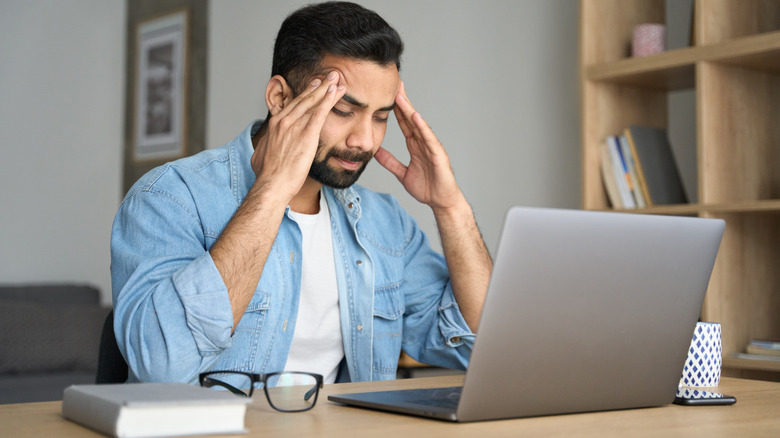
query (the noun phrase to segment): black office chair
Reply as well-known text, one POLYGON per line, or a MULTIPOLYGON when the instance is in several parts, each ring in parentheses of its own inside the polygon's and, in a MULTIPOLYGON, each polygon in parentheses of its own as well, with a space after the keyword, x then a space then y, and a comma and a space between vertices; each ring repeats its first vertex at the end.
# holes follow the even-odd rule
POLYGON ((128 367, 119 349, 117 344, 113 327, 113 310, 108 315, 104 323, 100 342, 98 364, 96 379, 96 383, 124 383, 128 377, 128 367))

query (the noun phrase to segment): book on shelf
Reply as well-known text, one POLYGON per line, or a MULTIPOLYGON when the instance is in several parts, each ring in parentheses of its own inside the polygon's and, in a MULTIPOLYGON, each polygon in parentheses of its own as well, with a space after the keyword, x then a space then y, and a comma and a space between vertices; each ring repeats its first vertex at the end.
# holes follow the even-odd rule
POLYGON ((780 350, 764 348, 759 346, 749 345, 746 348, 746 353, 751 354, 762 355, 775 356, 780 357, 780 350))
POLYGON ((750 345, 780 351, 780 340, 759 339, 755 339, 751 341, 750 345))
POLYGON ((780 341, 774 340, 753 340, 746 348, 746 353, 751 354, 761 355, 776 356, 780 357, 780 341))
POLYGON ((148 437, 240 433, 246 433, 244 426, 246 408, 251 399, 237 396, 227 391, 220 391, 182 383, 131 383, 123 384, 73 385, 65 389, 62 405, 62 417, 105 434, 120 437, 148 437))
POLYGON ((606 140, 606 145, 613 169, 612 173, 620 196, 622 207, 626 209, 631 209, 636 208, 636 203, 631 188, 631 182, 624 159, 622 155, 620 146, 615 136, 609 136, 606 140))
POLYGON ((762 360, 767 361, 780 362, 780 356, 767 355, 763 354, 738 353, 733 353, 733 358, 752 360, 762 360))
POLYGON ((614 209, 622 209, 624 206, 620 192, 615 177, 615 172, 607 142, 605 140, 600 147, 600 167, 603 184, 604 184, 608 199, 614 209))
POLYGON ((631 152, 629 143, 627 137, 624 135, 620 135, 617 139, 624 161, 627 175, 630 181, 630 188, 638 208, 643 208, 647 207, 644 193, 641 187, 641 183, 639 179, 636 164, 635 154, 631 152))
POLYGON ((666 131, 662 129, 650 127, 631 125, 624 131, 630 152, 633 158, 639 184, 647 205, 677 204, 688 203, 679 171, 666 131))

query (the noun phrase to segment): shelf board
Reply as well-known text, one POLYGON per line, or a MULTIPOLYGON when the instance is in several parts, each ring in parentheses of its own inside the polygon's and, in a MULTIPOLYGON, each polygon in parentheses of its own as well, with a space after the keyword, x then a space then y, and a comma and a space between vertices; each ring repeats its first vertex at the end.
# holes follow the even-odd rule
POLYGON ((780 200, 759 200, 757 201, 752 201, 736 202, 717 204, 706 204, 700 206, 702 212, 717 213, 760 213, 764 212, 769 213, 780 213, 780 200))
POLYGON ((599 81, 638 86, 651 89, 674 90, 694 88, 696 64, 700 62, 715 62, 776 73, 780 73, 780 31, 744 37, 718 44, 690 47, 662 52, 658 54, 640 58, 629 58, 607 63, 585 66, 585 79, 593 81, 599 81))
POLYGON ((704 53, 702 57, 704 61, 712 61, 780 74, 780 31, 766 33, 742 38, 716 45, 702 47, 701 49, 704 53))
POLYGON ((696 216, 703 210, 699 204, 677 204, 675 205, 662 205, 644 208, 630 209, 613 209, 609 208, 601 209, 589 209, 589 210, 609 212, 625 213, 644 214, 673 215, 696 216))
POLYGON ((698 215, 704 213, 776 213, 780 214, 780 200, 760 200, 756 201, 751 201, 709 204, 687 204, 661 205, 637 209, 605 209, 601 211, 610 211, 626 213, 673 215, 698 215))
POLYGON ((634 213, 645 214, 674 215, 698 215, 701 211, 701 204, 676 204, 674 205, 660 205, 638 209, 629 209, 617 210, 617 211, 634 213))
POLYGON ((695 83, 695 63, 700 49, 693 47, 668 51, 655 55, 639 58, 630 58, 610 63, 588 66, 585 73, 588 80, 609 82, 639 86, 652 89, 675 90, 693 88, 695 83))
POLYGON ((728 357, 724 357, 722 363, 723 367, 733 369, 763 370, 764 371, 775 371, 780 372, 780 361, 759 360, 728 357))

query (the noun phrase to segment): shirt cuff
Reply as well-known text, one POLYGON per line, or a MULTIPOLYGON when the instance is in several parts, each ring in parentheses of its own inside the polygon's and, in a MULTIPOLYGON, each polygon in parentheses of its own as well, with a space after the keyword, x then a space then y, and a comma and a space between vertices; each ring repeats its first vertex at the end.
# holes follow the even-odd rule
POLYGON ((217 354, 232 345, 231 335, 233 324, 232 308, 229 300, 226 286, 209 253, 207 252, 173 275, 173 283, 184 307, 186 321, 201 355, 206 356, 217 354))
POLYGON ((440 315, 439 322, 439 328, 447 346, 452 347, 459 347, 465 345, 472 348, 475 339, 475 335, 470 329, 463 316, 455 299, 450 285, 447 286, 438 311, 440 315))

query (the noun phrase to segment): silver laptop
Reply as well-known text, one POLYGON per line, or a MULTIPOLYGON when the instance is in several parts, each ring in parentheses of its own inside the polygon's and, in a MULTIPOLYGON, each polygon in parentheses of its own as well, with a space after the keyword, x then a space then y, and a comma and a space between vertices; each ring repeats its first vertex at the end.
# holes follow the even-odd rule
POLYGON ((461 422, 659 406, 673 401, 726 223, 717 219, 513 207, 505 218, 477 337, 463 387, 390 391, 328 396, 332 402, 461 422))

